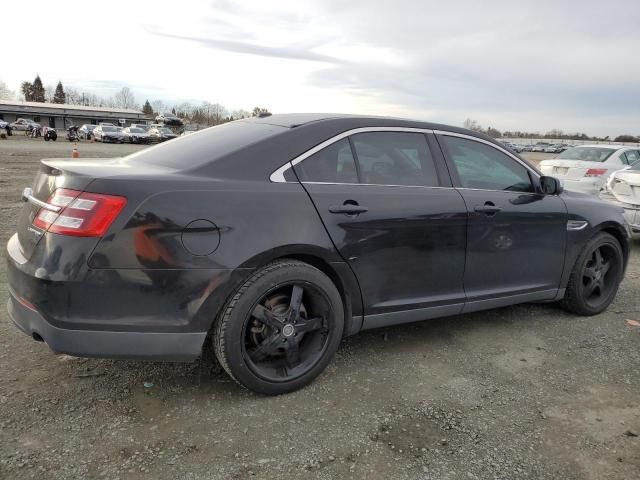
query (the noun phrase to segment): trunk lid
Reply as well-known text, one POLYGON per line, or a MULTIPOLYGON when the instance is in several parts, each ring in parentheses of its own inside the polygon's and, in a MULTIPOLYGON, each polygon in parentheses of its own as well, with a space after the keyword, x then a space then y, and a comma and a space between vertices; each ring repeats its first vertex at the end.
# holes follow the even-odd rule
MULTIPOLYGON (((45 203, 57 188, 69 188, 77 190, 82 190, 92 181, 93 177, 67 171, 62 166, 67 160, 46 159, 41 161, 41 165, 31 186, 31 197, 45 203)), ((45 232, 32 224, 41 207, 32 201, 28 201, 23 197, 24 205, 18 221, 18 228, 17 232, 22 255, 29 260, 45 232)))
POLYGON ((86 160, 52 159, 45 159, 41 161, 40 168, 31 186, 31 194, 34 200, 25 202, 19 218, 17 231, 21 252, 25 259, 29 260, 44 235, 44 231, 34 226, 33 221, 41 207, 36 202, 46 202, 56 189, 63 188, 83 191, 97 178, 127 177, 138 175, 147 175, 156 174, 161 170, 171 170, 165 167, 138 164, 134 165, 126 162, 121 158, 98 159, 93 158, 86 160))
POLYGON ((611 192, 618 200, 622 202, 636 205, 640 205, 640 172, 632 171, 623 171, 615 174, 615 175, 610 184, 610 188, 611 192))

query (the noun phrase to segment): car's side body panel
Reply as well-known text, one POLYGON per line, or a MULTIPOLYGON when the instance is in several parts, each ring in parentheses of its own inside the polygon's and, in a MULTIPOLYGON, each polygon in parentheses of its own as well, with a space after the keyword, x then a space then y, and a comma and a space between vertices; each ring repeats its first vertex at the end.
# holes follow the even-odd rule
POLYGON ((465 300, 462 280, 464 269, 466 234, 466 208, 458 192, 450 188, 439 188, 363 185, 327 185, 304 183, 337 249, 355 272, 362 289, 366 327, 368 317, 393 312, 453 304, 461 307, 465 300), (366 207, 368 211, 357 216, 330 213, 329 209, 350 199, 366 207))

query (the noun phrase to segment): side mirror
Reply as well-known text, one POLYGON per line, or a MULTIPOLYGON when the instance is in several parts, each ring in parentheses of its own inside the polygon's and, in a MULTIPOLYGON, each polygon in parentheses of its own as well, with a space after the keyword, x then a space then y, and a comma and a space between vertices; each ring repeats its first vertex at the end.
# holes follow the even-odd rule
POLYGON ((552 195, 557 195, 563 192, 563 187, 559 179, 549 176, 540 176, 540 183, 541 189, 543 194, 552 195))

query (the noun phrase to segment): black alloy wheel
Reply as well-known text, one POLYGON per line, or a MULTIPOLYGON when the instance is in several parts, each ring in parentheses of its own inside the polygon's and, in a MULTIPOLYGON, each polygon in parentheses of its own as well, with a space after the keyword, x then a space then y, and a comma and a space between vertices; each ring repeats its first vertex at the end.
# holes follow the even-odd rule
POLYGON ((582 278, 582 294, 586 303, 593 308, 597 308, 611 296, 611 292, 617 288, 617 282, 620 276, 620 271, 621 263, 618 258, 616 250, 613 245, 604 243, 596 246, 587 257, 588 259, 583 269, 582 278))
POLYGON ((218 359, 227 372, 240 384, 256 392, 267 394, 281 394, 298 389, 310 382, 322 372, 335 352, 341 339, 344 326, 344 317, 342 300, 334 284, 324 273, 312 266, 299 261, 285 260, 268 265, 248 279, 226 305, 214 331, 214 346, 218 359))
POLYGON ((568 283, 563 304, 568 310, 581 315, 594 315, 600 313, 606 309, 614 299, 623 276, 624 266, 624 257, 622 249, 616 238, 606 232, 600 232, 590 240, 577 260, 568 283))

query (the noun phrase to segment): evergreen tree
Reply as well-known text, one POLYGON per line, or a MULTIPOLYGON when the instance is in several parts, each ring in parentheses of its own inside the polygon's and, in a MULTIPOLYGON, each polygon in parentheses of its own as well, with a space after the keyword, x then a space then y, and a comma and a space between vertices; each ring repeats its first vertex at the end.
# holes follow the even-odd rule
POLYGON ((53 98, 53 103, 60 104, 64 104, 66 101, 66 97, 62 83, 59 81, 56 87, 55 92, 53 98))
POLYGON ((21 87, 21 91, 24 97, 25 102, 26 101, 32 101, 33 95, 33 85, 29 82, 24 81, 26 82, 22 82, 21 87))
POLYGON ((172 109, 172 114, 175 115, 176 115, 176 110, 174 106, 172 109))
POLYGON ((36 102, 41 102, 41 103, 45 102, 45 90, 39 75, 37 75, 32 85, 32 90, 31 101, 36 102))
POLYGON ((145 115, 153 115, 154 112, 152 107, 149 101, 147 100, 146 100, 143 106, 142 111, 145 115))

